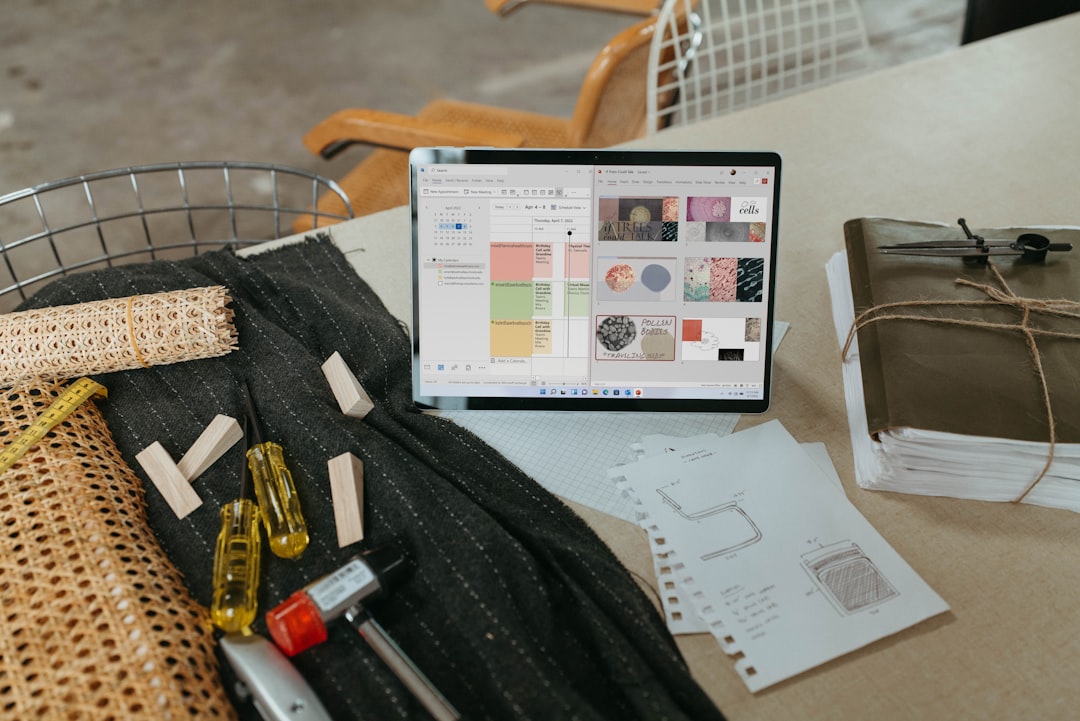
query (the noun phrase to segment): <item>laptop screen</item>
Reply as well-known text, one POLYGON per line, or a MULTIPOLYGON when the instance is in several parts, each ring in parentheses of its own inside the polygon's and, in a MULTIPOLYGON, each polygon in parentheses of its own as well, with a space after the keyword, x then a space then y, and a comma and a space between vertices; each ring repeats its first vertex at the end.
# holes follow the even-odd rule
POLYGON ((420 148, 410 154, 413 242, 413 398, 426 408, 762 412, 769 404, 780 157, 768 152, 420 148))

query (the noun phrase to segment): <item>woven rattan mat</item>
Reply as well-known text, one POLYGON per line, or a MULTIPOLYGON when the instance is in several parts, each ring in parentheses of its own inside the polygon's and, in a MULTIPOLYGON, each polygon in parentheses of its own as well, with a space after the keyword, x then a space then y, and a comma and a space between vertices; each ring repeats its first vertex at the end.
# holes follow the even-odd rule
POLYGON ((0 315, 0 387, 21 387, 40 379, 53 380, 219 356, 235 349, 236 335, 227 293, 222 286, 208 286, 59 306, 52 306, 0 315))
MULTIPOLYGON (((233 718, 234 712, 220 684, 206 610, 190 598, 180 574, 165 555, 147 524, 143 485, 120 456, 98 407, 88 400, 0 477, 0 599, 4 627, 0 635, 0 717, 14 719, 233 718)), ((0 402, 0 443, 6 444, 61 393, 61 383, 38 388, 4 392, 0 402)))

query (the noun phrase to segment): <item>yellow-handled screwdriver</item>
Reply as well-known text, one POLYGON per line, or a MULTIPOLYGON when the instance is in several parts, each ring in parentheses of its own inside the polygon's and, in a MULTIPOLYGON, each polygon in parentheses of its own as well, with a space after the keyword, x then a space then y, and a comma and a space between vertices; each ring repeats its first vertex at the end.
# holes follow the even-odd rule
POLYGON ((285 463, 281 445, 272 441, 264 441, 261 426, 254 407, 249 386, 245 381, 245 395, 249 425, 255 440, 247 452, 247 458, 259 507, 259 512, 266 530, 270 550, 276 555, 283 558, 295 558, 305 550, 310 540, 291 473, 285 463))
POLYGON ((213 594, 210 612, 213 624, 226 632, 244 631, 255 619, 257 614, 257 595, 261 552, 257 507, 247 496, 248 477, 247 464, 243 462, 241 470, 241 486, 239 498, 225 505, 220 511, 221 527, 216 541, 213 574, 213 594))

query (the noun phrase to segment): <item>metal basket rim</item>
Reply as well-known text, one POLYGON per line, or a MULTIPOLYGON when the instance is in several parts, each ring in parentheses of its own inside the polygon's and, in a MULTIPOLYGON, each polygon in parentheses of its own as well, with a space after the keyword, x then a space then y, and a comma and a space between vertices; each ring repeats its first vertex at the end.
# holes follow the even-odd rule
POLYGON ((257 244, 292 234, 283 231, 282 218, 311 216, 313 230, 318 228, 320 219, 343 221, 355 217, 348 196, 336 181, 309 170, 275 163, 255 161, 214 160, 210 161, 178 161, 125 166, 48 181, 0 195, 0 210, 13 203, 32 199, 42 230, 11 240, 0 239, 0 254, 12 278, 12 284, 0 289, 0 298, 16 292, 26 300, 26 287, 100 263, 107 263, 144 254, 152 261, 158 253, 179 248, 192 248, 197 256, 200 247, 238 247, 257 244), (51 227, 41 199, 45 193, 81 185, 84 189, 87 216, 59 227, 51 227), (71 263, 61 261, 58 249, 58 235, 86 228, 95 228, 103 251, 100 255, 71 263), (267 205, 234 200, 232 171, 258 171, 270 174, 272 199, 267 205), (130 178, 134 203, 124 210, 101 215, 94 196, 93 184, 124 177, 130 178), (47 242, 57 266, 25 279, 13 266, 9 252, 36 242, 47 242), (150 174, 177 173, 179 195, 172 205, 146 207, 138 179, 150 174), (104 232, 104 224, 134 218, 141 220, 147 244, 139 249, 120 252, 108 247, 104 232), (186 214, 191 236, 190 240, 156 243, 147 224, 147 218, 170 213, 186 214), (224 182, 224 200, 216 202, 192 202, 188 190, 191 186, 185 172, 221 171, 224 182), (204 211, 227 211, 232 234, 223 233, 221 238, 200 239, 195 232, 194 214, 204 211), (278 175, 311 184, 311 207, 301 208, 281 205, 278 175), (274 215, 273 237, 240 237, 238 213, 266 212, 274 215), (332 192, 343 202, 344 214, 319 209, 319 197, 322 192, 332 192))

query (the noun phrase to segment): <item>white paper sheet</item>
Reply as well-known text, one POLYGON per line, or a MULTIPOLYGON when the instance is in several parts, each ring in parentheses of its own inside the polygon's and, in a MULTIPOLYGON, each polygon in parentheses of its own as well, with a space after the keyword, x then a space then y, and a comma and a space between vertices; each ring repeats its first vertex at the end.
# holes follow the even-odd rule
POLYGON ((944 611, 949 606, 900 558, 776 420, 751 429, 611 470, 622 489, 636 501, 641 524, 667 553, 667 565, 661 568, 660 584, 671 575, 690 592, 692 604, 728 654, 738 655, 735 667, 751 691, 758 691, 944 611))

